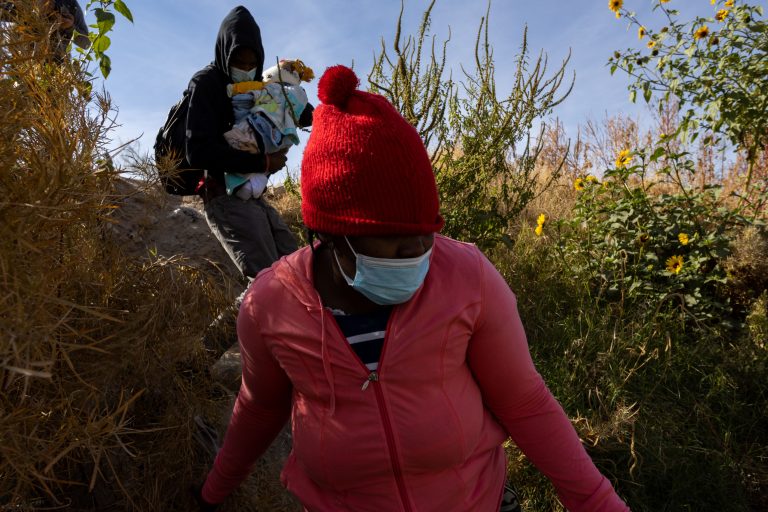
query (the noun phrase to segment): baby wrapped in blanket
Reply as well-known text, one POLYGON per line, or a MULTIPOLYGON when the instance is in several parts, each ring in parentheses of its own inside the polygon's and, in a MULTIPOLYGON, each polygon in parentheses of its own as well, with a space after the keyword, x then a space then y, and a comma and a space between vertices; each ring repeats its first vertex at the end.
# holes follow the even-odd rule
MULTIPOLYGON (((300 85, 302 81, 308 82, 315 77, 312 69, 297 60, 281 60, 279 64, 268 69, 264 73, 261 81, 240 82, 228 85, 228 94, 232 100, 235 120, 233 128, 224 134, 225 139, 234 148, 256 154, 269 154, 299 143, 297 131, 298 121, 308 102, 306 93, 300 85)), ((267 185, 268 177, 265 173, 251 173, 245 174, 225 173, 225 181, 228 194, 233 194, 244 200, 260 197, 267 185)))

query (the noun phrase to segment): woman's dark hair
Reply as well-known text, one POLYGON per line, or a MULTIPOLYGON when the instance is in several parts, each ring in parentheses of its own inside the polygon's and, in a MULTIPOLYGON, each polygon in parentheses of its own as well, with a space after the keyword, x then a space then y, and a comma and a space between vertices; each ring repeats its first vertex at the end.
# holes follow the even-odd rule
POLYGON ((309 228, 306 228, 306 238, 313 254, 319 249, 324 249, 332 245, 331 236, 326 234, 320 233, 309 228), (314 243, 315 239, 319 241, 319 243, 316 247, 314 243))

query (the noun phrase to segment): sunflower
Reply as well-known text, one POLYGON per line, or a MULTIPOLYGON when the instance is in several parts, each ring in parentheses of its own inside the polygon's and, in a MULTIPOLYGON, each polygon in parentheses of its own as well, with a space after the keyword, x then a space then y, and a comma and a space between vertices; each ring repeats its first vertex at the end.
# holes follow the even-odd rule
POLYGON ((683 267, 684 259, 683 261, 683 256, 679 255, 675 255, 666 260, 666 266, 667 269, 670 273, 679 274, 683 267))
POLYGON ((615 164, 617 168, 624 168, 630 163, 632 158, 630 154, 630 149, 626 149, 621 151, 616 159, 615 164))
POLYGON ((695 31, 693 38, 697 41, 708 36, 709 34, 709 28, 705 25, 703 25, 695 31))
POLYGON ((580 177, 574 181, 574 189, 578 191, 580 191, 584 189, 584 179, 580 177))
POLYGON ((669 2, 671 0, 660 0, 660 4, 664 4, 669 2))
POLYGON ((685 233, 679 233, 678 238, 679 242, 684 246, 688 244, 690 240, 689 241, 689 236, 685 233))
POLYGON ((726 18, 728 15, 729 11, 726 9, 722 9, 718 10, 715 16, 715 19, 719 22, 723 22, 726 18))
POLYGON ((725 4, 725 7, 729 7, 729 8, 734 6, 734 0, 726 0, 725 4))
POLYGON ((647 32, 646 28, 644 26, 640 26, 638 29, 638 39, 642 40, 645 36, 646 36, 647 32))
POLYGON ((539 215, 537 219, 537 225, 542 226, 544 225, 547 219, 546 215, 542 213, 542 214, 539 215))
POLYGON ((623 0, 609 0, 609 9, 615 13, 616 17, 616 18, 620 18, 621 14, 620 15, 620 11, 623 5, 623 0))
POLYGON ((647 42, 647 46, 649 49, 653 49, 656 45, 656 41, 652 40, 650 40, 647 42))
POLYGON ((638 238, 638 240, 640 244, 645 245, 650 239, 650 235, 647 233, 641 233, 638 238))
POLYGON ((599 183, 597 178, 596 177, 592 175, 588 175, 585 179, 587 182, 594 183, 599 183))

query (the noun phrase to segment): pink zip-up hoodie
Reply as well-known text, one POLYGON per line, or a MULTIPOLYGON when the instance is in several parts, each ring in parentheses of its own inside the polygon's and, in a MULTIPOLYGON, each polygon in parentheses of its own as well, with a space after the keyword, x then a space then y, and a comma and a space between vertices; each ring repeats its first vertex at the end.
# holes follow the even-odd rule
POLYGON ((502 444, 509 436, 553 483, 563 504, 572 512, 608 512, 629 510, 591 461, 564 411, 548 390, 532 362, 514 296, 504 279, 476 247, 437 235, 427 279, 411 300, 392 309, 377 373, 374 377, 358 358, 313 288, 311 251, 307 247, 279 261, 255 279, 241 307, 238 323, 244 376, 225 440, 203 489, 204 500, 219 504, 245 477, 290 416, 294 446, 281 476, 284 484, 309 511, 498 512, 505 478, 506 460, 502 444))

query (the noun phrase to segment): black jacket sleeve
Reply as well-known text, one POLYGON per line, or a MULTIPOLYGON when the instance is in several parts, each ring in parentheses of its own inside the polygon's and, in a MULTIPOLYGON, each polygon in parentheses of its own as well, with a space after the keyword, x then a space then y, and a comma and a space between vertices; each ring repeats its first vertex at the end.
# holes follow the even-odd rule
POLYGON ((260 173, 266 171, 266 160, 264 155, 257 155, 234 149, 227 143, 223 135, 231 126, 231 104, 226 94, 225 85, 205 74, 193 79, 189 87, 190 101, 186 123, 186 157, 192 168, 207 169, 209 175, 219 181, 223 181, 223 172, 244 173, 260 173))

